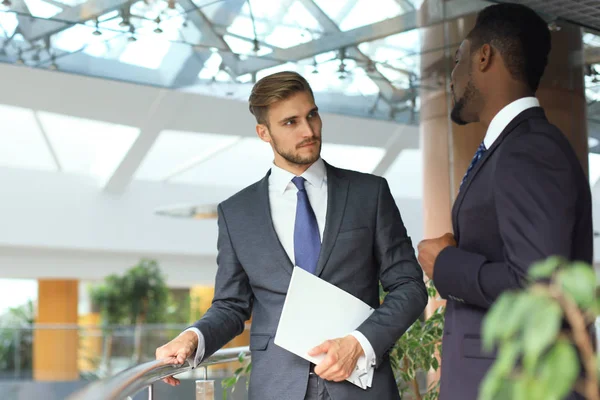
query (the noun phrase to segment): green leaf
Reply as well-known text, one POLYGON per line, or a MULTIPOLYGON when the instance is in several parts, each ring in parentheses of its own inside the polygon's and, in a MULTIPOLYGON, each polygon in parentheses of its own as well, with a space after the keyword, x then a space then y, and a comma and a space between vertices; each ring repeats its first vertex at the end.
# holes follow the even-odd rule
POLYGON ((587 309, 593 307, 596 293, 596 276, 592 267, 584 263, 574 263, 570 268, 560 271, 557 275, 557 281, 563 291, 575 301, 580 308, 587 309))
POLYGON ((497 339, 502 338, 502 332, 506 318, 512 313, 512 308, 517 296, 514 292, 505 292, 498 298, 484 318, 482 331, 483 335, 483 349, 488 352, 492 350, 497 339))
POLYGON ((496 394, 500 391, 502 384, 503 386, 504 378, 493 368, 488 371, 479 388, 479 393, 478 400, 492 400, 496 399, 496 394))
POLYGON ((526 292, 516 294, 516 298, 509 311, 505 315, 499 333, 503 340, 508 340, 519 331, 523 329, 525 323, 535 309, 536 305, 536 296, 526 292))
POLYGON ((532 384, 530 376, 524 376, 517 380, 512 386, 512 396, 508 396, 505 398, 509 398, 513 400, 532 400, 531 387, 532 384))
POLYGON ((548 297, 542 296, 535 296, 539 298, 536 302, 536 311, 526 323, 524 329, 523 337, 524 353, 524 368, 530 372, 534 371, 537 362, 541 355, 556 339, 559 333, 562 320, 562 311, 559 305, 548 297))
POLYGON ((511 385, 508 385, 508 379, 517 361, 522 349, 521 343, 516 341, 510 341, 501 345, 497 358, 492 367, 484 379, 480 387, 480 396, 479 400, 487 400, 509 398, 503 394, 513 390, 511 385))
POLYGON ((414 339, 410 339, 408 343, 410 350, 412 350, 417 349, 420 345, 418 341, 414 339))
POLYGON ((535 280, 543 278, 550 278, 553 273, 562 265, 566 263, 566 261, 564 258, 557 256, 552 256, 545 260, 539 261, 533 264, 529 269, 528 273, 529 277, 535 280))
POLYGON ((540 363, 538 384, 546 390, 547 399, 562 399, 571 391, 578 377, 580 368, 577 354, 572 344, 568 340, 560 338, 557 342, 543 358, 540 363))
POLYGON ((505 377, 509 375, 513 369, 522 350, 522 346, 520 342, 515 341, 511 341, 503 344, 500 348, 497 359, 494 363, 493 367, 496 373, 500 376, 505 377))

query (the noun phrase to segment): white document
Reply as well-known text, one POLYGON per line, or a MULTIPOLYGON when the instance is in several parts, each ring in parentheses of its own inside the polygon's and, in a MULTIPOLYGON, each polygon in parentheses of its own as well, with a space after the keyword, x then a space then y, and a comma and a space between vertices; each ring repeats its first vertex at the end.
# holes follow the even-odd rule
MULTIPOLYGON (((355 330, 373 313, 374 309, 359 299, 337 287, 298 267, 294 269, 274 341, 275 344, 315 364, 319 364, 325 354, 314 357, 308 355, 309 350, 328 340, 346 336, 355 330)), ((373 372, 373 368, 367 369, 365 357, 361 356, 355 370, 347 380, 364 389, 371 386, 373 372)))

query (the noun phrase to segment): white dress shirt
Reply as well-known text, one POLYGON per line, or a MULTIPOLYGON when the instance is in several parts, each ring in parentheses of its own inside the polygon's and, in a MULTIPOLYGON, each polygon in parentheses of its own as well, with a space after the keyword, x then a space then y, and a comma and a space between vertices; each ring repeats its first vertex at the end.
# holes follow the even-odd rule
MULTIPOLYGON (((291 262, 295 265, 294 248, 294 232, 297 198, 297 189, 292 180, 295 175, 273 164, 268 184, 269 202, 273 225, 279 240, 291 262)), ((320 235, 322 241, 325 226, 327 211, 327 176, 325 164, 320 158, 301 175, 305 180, 305 187, 309 201, 316 217, 320 235)), ((357 331, 350 333, 356 338, 364 350, 365 355, 360 357, 357 367, 365 371, 373 367, 376 363, 376 358, 373 347, 365 336, 357 331)), ((203 356, 205 344, 203 334, 196 328, 188 328, 198 334, 198 348, 192 365, 196 367, 203 356)))
POLYGON ((490 148, 503 131, 509 124, 512 120, 516 118, 519 114, 528 109, 541 106, 538 99, 534 97, 524 97, 512 102, 506 106, 499 112, 495 115, 490 124, 484 138, 484 144, 487 150, 490 148))

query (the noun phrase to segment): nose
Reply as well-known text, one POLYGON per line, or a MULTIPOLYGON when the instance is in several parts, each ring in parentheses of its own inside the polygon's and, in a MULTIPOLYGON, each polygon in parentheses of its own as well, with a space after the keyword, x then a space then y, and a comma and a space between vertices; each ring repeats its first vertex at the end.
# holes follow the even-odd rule
POLYGON ((302 129, 302 136, 307 138, 311 138, 315 136, 314 128, 313 127, 309 122, 309 121, 305 119, 303 122, 302 129))

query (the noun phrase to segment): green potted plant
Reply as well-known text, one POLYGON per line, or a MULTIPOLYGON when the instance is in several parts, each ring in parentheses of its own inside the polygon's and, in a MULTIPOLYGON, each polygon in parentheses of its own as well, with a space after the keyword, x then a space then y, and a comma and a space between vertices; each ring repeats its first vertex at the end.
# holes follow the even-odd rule
POLYGON ((492 306, 484 321, 483 328, 484 349, 491 352, 495 347, 499 353, 497 359, 480 387, 480 400, 522 399, 531 400, 561 400, 573 390, 579 391, 588 400, 600 400, 598 384, 598 361, 593 344, 594 340, 593 327, 600 310, 596 274, 589 264, 578 262, 569 262, 559 257, 551 257, 530 267, 527 286, 522 290, 503 293, 492 306))

